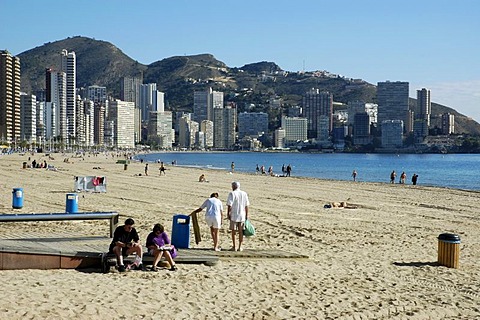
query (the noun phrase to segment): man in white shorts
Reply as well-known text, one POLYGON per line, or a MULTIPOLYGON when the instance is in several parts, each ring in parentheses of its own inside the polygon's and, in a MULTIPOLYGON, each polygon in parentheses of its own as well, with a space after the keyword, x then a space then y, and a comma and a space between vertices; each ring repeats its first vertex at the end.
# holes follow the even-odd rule
POLYGON ((230 227, 233 245, 231 250, 234 251, 236 250, 241 251, 243 250, 242 246, 243 240, 243 231, 246 219, 248 219, 248 206, 250 205, 247 193, 241 190, 240 189, 240 183, 235 180, 232 184, 232 190, 229 194, 227 200, 227 208, 228 206, 227 216, 230 221, 230 227), (238 230, 239 236, 239 243, 237 248, 236 243, 235 234, 238 230))
POLYGON ((197 209, 190 214, 194 214, 200 212, 206 208, 205 220, 210 229, 215 251, 220 251, 219 242, 219 230, 221 226, 223 218, 223 206, 222 202, 218 198, 218 193, 212 193, 208 199, 204 201, 204 203, 197 209))

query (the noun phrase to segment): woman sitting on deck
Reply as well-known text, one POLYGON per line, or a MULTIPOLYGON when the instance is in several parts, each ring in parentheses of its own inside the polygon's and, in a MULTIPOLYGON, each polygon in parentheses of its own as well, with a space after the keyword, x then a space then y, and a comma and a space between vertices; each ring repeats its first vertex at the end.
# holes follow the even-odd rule
POLYGON ((176 255, 176 252, 174 246, 170 244, 170 240, 162 225, 160 224, 155 224, 151 233, 147 236, 146 245, 148 249, 150 254, 154 256, 153 264, 150 270, 153 271, 157 271, 157 265, 161 259, 163 255, 164 255, 170 266, 170 271, 176 271, 177 268, 173 259, 176 255))

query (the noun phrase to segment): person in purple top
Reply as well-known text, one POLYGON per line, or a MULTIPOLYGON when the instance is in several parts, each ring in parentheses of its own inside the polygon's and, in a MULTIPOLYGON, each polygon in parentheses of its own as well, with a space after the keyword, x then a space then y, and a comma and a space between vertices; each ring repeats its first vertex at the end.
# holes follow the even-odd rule
POLYGON ((175 247, 171 245, 170 240, 162 225, 160 224, 155 224, 151 233, 147 237, 146 241, 146 245, 148 249, 149 254, 154 255, 154 260, 150 271, 157 271, 157 265, 163 255, 170 265, 170 271, 176 271, 177 268, 173 259, 176 255, 175 247))

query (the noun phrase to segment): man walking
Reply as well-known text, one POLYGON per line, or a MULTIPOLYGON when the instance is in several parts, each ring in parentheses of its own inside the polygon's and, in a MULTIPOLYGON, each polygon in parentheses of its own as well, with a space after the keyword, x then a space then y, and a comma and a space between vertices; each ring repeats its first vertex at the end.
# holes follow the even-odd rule
POLYGON ((247 193, 241 190, 240 189, 240 183, 235 180, 232 184, 232 190, 229 194, 227 200, 227 216, 230 221, 230 227, 233 245, 230 251, 243 251, 242 245, 243 241, 243 231, 246 219, 248 219, 248 206, 250 205, 247 193), (236 239, 235 235, 238 230, 239 240, 238 247, 236 247, 236 239))

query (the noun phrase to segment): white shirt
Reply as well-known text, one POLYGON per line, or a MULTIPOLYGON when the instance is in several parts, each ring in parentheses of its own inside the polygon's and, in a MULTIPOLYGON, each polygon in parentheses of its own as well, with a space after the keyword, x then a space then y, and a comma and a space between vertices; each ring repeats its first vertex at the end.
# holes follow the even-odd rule
POLYGON ((206 208, 206 212, 205 217, 215 217, 220 218, 223 210, 223 204, 218 198, 212 197, 204 201, 204 202, 201 206, 202 210, 206 208))
POLYGON ((230 192, 227 199, 227 205, 231 207, 230 214, 230 220, 236 222, 244 222, 246 219, 246 214, 245 207, 250 205, 247 193, 239 189, 230 192))

